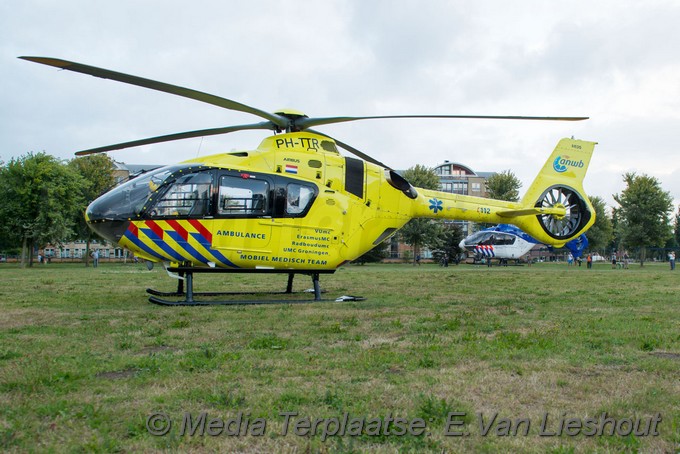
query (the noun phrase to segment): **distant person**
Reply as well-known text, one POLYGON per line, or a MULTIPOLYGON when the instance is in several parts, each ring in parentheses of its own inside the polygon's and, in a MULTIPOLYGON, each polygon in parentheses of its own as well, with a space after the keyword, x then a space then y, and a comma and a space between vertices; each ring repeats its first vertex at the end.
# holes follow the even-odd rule
POLYGON ((630 259, 627 253, 625 252, 624 251, 623 261, 623 265, 624 269, 628 269, 629 267, 630 259))
POLYGON ((416 254, 416 262, 419 267, 421 265, 420 260, 421 262, 421 257, 419 253, 417 256, 416 254))
POLYGON ((100 251, 96 250, 92 252, 93 263, 93 267, 96 268, 98 267, 99 256, 99 252, 100 251))
POLYGON ((592 255, 590 254, 588 254, 586 260, 587 264, 587 268, 590 269, 592 268, 592 260, 593 262, 592 255))
POLYGON ((669 260, 670 264, 670 269, 673 270, 675 269, 675 259, 676 259, 674 250, 673 252, 672 250, 668 255, 669 260))
POLYGON ((572 254, 570 252, 567 257, 567 260, 568 266, 572 266, 574 262, 574 259, 572 254))
POLYGON ((612 267, 612 269, 615 269, 617 264, 617 257, 615 253, 613 254, 612 255, 611 261, 612 267))

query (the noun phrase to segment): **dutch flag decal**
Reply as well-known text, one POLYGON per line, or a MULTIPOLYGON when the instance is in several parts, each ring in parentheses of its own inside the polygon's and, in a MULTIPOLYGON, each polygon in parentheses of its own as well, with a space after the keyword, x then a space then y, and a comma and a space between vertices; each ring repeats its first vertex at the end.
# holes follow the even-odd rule
POLYGON ((286 164, 285 167, 285 171, 286 173, 297 174, 298 172, 298 166, 294 165, 286 164))

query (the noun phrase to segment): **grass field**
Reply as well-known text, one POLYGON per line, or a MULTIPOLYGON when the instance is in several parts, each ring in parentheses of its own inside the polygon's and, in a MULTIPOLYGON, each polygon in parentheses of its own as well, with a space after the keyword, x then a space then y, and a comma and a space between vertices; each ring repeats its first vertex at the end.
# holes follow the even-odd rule
MULTIPOLYGON (((321 279, 329 295, 357 294, 368 298, 361 302, 235 307, 159 307, 146 302, 145 287, 171 291, 175 284, 162 270, 147 271, 142 265, 109 264, 87 269, 80 265, 47 265, 24 270, 2 263, 0 271, 0 450, 14 452, 256 451, 261 452, 449 452, 472 451, 565 452, 678 451, 680 441, 680 274, 659 263, 619 271, 598 263, 593 270, 552 264, 505 268, 390 265, 349 266, 321 279), (152 435, 149 429, 162 431, 164 421, 161 412, 173 422, 166 436, 152 435), (347 414, 344 435, 335 433, 347 414), (637 421, 638 434, 626 434, 637 421), (288 433, 282 433, 288 417, 288 433)), ((285 289, 285 276, 197 276, 195 290, 285 289)), ((297 277, 296 291, 310 287, 307 277, 297 277)))

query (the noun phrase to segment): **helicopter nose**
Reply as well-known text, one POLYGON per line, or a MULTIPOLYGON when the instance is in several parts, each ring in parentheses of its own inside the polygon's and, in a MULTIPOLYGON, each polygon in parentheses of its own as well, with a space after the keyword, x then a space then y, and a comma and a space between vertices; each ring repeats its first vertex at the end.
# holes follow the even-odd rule
POLYGON ((118 243, 128 228, 132 219, 138 219, 149 198, 158 185, 152 184, 152 179, 160 173, 167 174, 167 169, 163 168, 135 178, 115 188, 96 199, 87 208, 85 217, 90 227, 97 234, 108 241, 118 243))
POLYGON ((89 226, 97 235, 114 244, 118 243, 130 225, 130 220, 93 220, 91 219, 87 221, 89 226))
POLYGON ((112 243, 117 243, 121 238, 129 226, 130 221, 124 218, 120 218, 109 213, 105 216, 99 208, 99 198, 89 205, 85 213, 85 218, 88 225, 97 235, 112 243))
POLYGON ((129 226, 131 214, 124 204, 120 204, 112 203, 112 197, 110 193, 97 199, 89 205, 85 213, 85 218, 90 228, 99 236, 112 243, 118 243, 129 226))

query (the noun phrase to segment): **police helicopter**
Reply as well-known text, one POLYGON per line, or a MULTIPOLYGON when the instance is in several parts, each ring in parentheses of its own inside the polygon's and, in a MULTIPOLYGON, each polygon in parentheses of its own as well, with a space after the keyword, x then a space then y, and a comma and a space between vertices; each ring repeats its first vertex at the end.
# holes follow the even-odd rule
POLYGON ((401 118, 454 118, 582 121, 588 117, 543 117, 452 115, 410 115, 311 117, 293 109, 269 112, 218 96, 149 79, 59 59, 43 57, 19 57, 41 64, 156 90, 260 117, 260 122, 177 133, 79 151, 79 156, 162 142, 249 130, 268 130, 274 132, 255 149, 206 156, 163 167, 130 180, 99 197, 88 206, 85 216, 90 227, 100 236, 127 249, 150 264, 161 262, 171 276, 178 279, 177 291, 165 293, 149 289, 151 303, 169 305, 266 303, 270 301, 201 300, 201 296, 229 295, 193 292, 193 274, 224 272, 283 273, 289 276, 285 293, 291 293, 295 273, 312 276, 314 301, 322 301, 318 275, 333 272, 392 236, 412 218, 452 219, 514 224, 542 243, 560 246, 584 233, 595 221, 595 212, 581 185, 596 142, 562 138, 520 202, 509 202, 414 187, 393 169, 357 149, 312 128, 323 125, 361 120, 401 118), (341 156, 339 147, 357 157, 341 156))
MULTIPOLYGON (((504 265, 510 260, 517 262, 536 245, 541 243, 520 229, 510 224, 499 224, 488 228, 483 229, 468 236, 459 242, 459 247, 476 263, 485 260, 489 265, 494 258, 504 265)), ((576 238, 567 242, 564 246, 569 249, 574 258, 578 259, 588 245, 586 234, 581 234, 576 238)))

